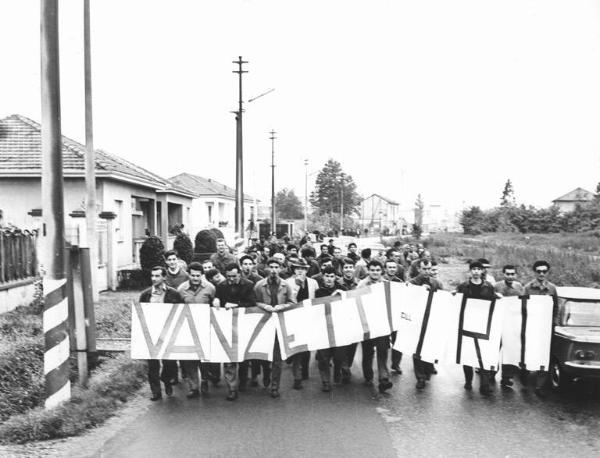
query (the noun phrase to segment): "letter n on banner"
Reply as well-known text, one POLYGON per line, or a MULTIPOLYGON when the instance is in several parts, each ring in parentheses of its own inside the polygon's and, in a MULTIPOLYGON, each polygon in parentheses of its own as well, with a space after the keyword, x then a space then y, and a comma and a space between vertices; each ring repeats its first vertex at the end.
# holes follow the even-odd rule
POLYGON ((496 307, 496 300, 485 300, 463 297, 461 302, 459 320, 456 359, 456 363, 488 370, 497 370, 499 355, 502 324, 503 315, 500 309, 496 307), (468 339, 472 339, 473 346, 468 345, 468 339))
POLYGON ((275 319, 271 313, 266 313, 257 307, 239 308, 238 325, 238 329, 240 356, 240 360, 246 360, 255 359, 272 361, 273 348, 275 337, 275 319))

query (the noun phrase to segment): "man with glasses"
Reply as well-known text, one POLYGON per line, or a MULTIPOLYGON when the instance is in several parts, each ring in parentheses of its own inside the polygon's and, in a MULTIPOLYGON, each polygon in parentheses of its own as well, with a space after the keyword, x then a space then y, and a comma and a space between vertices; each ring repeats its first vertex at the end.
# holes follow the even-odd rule
MULTIPOLYGON (((495 283, 494 288, 495 292, 505 297, 512 296, 522 296, 524 293, 524 288, 522 284, 516 280, 517 272, 514 265, 505 265, 502 270, 504 278, 503 280, 495 283)), ((500 384, 503 388, 508 389, 513 385, 512 376, 518 371, 516 366, 502 364, 502 376, 500 384)))
MULTIPOLYGON (((538 260, 533 265, 533 270, 535 274, 535 279, 531 281, 524 286, 524 291, 525 295, 548 295, 553 297, 553 326, 558 315, 558 298, 556 286, 546 279, 550 269, 550 264, 544 260, 538 260)), ((549 393, 549 371, 537 371, 535 394, 541 397, 546 397, 549 393)), ((526 375, 522 373, 521 376, 522 381, 526 381, 526 375)))

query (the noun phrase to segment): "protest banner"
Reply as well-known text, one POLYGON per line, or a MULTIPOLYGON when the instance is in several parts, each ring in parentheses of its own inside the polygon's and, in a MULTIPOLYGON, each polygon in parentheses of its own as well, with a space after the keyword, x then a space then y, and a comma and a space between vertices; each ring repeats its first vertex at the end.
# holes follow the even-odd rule
POLYGON ((339 295, 304 301, 281 312, 267 313, 258 308, 212 308, 207 304, 134 304, 132 308, 131 356, 135 359, 168 359, 222 362, 238 362, 250 359, 272 360, 275 338, 279 339, 281 354, 284 359, 301 352, 341 346, 390 334, 394 330, 398 331, 395 349, 429 362, 449 362, 497 371, 500 358, 504 364, 522 365, 532 370, 547 367, 551 333, 552 302, 550 297, 536 296, 528 299, 508 298, 494 300, 466 299, 463 295, 440 291, 433 292, 419 286, 385 282, 339 295), (502 356, 499 348, 502 340, 502 356))
POLYGON ((550 347, 552 328, 553 298, 549 296, 537 296, 509 297, 501 299, 506 311, 503 325, 501 358, 502 364, 510 364, 530 370, 547 370, 549 366, 550 347))

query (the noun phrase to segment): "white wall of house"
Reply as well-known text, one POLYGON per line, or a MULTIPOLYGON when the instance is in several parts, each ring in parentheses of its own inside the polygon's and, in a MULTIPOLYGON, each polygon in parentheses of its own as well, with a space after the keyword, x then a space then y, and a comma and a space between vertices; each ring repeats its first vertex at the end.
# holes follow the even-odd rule
MULTIPOLYGON (((222 196, 202 196, 197 198, 193 199, 190 212, 190 220, 189 225, 186 224, 187 231, 193 241, 198 231, 208 228, 216 228, 220 229, 229 241, 233 239, 235 227, 235 200, 222 196)), ((245 221, 244 225, 246 227, 254 211, 254 202, 244 202, 244 217, 245 221)))
POLYGON ((365 199, 360 206, 361 217, 360 219, 361 225, 367 226, 372 223, 377 227, 381 224, 382 228, 387 227, 391 230, 393 228, 400 225, 400 210, 398 204, 393 204, 375 194, 365 199))

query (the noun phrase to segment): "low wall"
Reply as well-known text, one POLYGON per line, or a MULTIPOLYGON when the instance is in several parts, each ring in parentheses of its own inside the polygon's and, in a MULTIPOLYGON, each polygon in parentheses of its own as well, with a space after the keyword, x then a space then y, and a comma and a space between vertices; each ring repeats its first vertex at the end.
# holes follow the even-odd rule
POLYGON ((21 305, 25 306, 29 305, 34 301, 36 288, 35 287, 35 278, 30 278, 28 279, 1 284, 0 285, 0 314, 8 312, 21 305))

